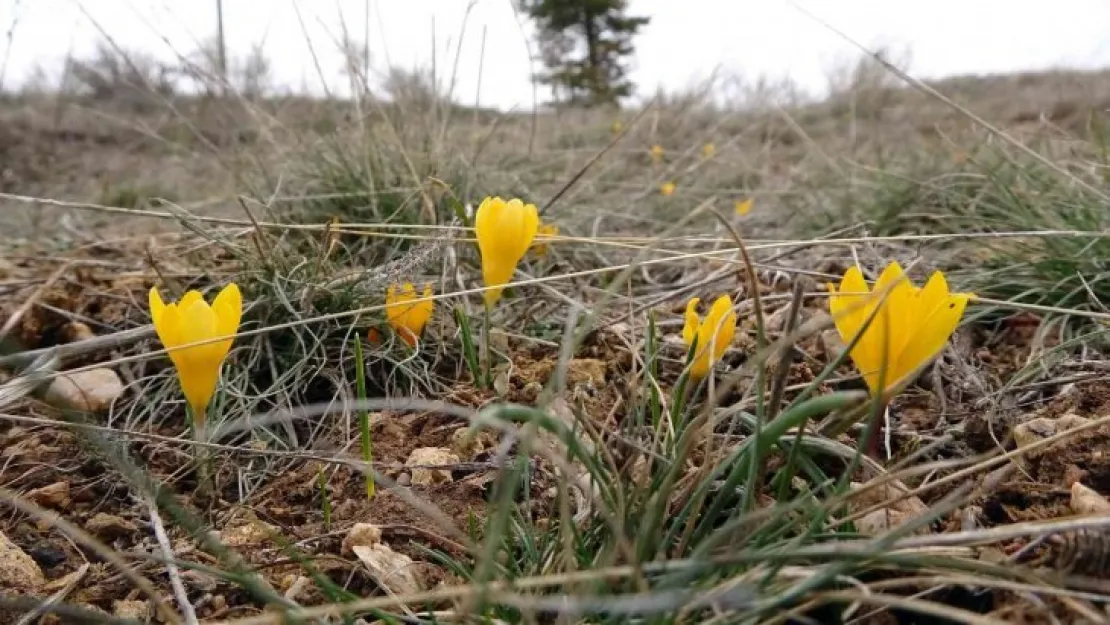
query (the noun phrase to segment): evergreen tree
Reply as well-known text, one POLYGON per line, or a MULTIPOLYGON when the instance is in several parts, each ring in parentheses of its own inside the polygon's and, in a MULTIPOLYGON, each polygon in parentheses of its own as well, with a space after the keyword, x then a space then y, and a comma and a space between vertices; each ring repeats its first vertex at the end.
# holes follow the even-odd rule
POLYGON ((521 8, 538 26, 541 56, 547 71, 540 80, 553 87, 557 99, 568 103, 590 105, 616 103, 622 98, 631 95, 633 87, 627 76, 628 70, 623 61, 633 53, 632 39, 639 29, 650 21, 647 17, 627 16, 627 0, 517 0, 521 8))

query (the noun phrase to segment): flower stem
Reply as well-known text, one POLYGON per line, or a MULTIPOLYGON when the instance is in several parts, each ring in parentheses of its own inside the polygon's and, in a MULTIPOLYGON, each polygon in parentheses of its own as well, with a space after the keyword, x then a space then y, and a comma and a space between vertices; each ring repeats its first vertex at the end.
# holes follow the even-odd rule
POLYGON ((210 458, 204 445, 208 440, 206 406, 190 406, 188 409, 191 414, 194 441, 198 443, 195 450, 195 460, 197 464, 197 490, 202 494, 214 492, 214 478, 210 470, 210 458))
MULTIPOLYGON (((369 412, 361 408, 358 413, 360 432, 362 459, 367 466, 367 471, 365 475, 365 482, 366 496, 368 500, 373 498, 375 493, 375 484, 373 474, 369 471, 372 464, 372 444, 369 412)), ((365 401, 367 396, 365 368, 365 364, 360 337, 356 336, 354 342, 356 392, 358 401, 365 401)))
POLYGON ((479 382, 480 388, 486 388, 491 377, 492 364, 491 345, 491 307, 487 304, 484 309, 482 328, 482 338, 480 358, 482 370, 482 378, 479 382))

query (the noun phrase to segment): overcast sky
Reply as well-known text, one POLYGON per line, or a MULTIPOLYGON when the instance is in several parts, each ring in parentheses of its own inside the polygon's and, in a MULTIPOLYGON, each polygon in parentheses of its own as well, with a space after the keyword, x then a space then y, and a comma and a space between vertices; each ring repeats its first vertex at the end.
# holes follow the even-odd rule
MULTIPOLYGON (((353 38, 364 39, 368 32, 374 65, 429 66, 435 57, 442 75, 447 75, 458 56, 457 96, 471 102, 478 87, 479 59, 483 60, 481 103, 502 108, 531 106, 530 65, 526 39, 509 0, 476 0, 467 19, 466 0, 223 0, 230 54, 242 54, 261 41, 273 65, 277 83, 320 92, 322 81, 342 89, 341 59, 337 45, 344 21, 353 38), (487 33, 484 55, 481 46, 483 30, 487 33), (322 70, 316 70, 312 49, 322 70)), ((1060 67, 1110 67, 1110 0, 927 0, 796 0, 801 5, 865 45, 911 51, 910 70, 919 77, 1060 67)), ((629 0, 632 12, 653 19, 635 41, 634 78, 640 95, 650 95, 658 86, 678 90, 710 75, 717 67, 725 75, 747 78, 788 76, 809 92, 820 92, 831 69, 858 56, 850 44, 783 0, 629 0)), ((189 52, 215 31, 215 0, 0 0, 0 25, 12 33, 6 57, 5 86, 19 83, 37 63, 52 70, 70 53, 80 55, 93 49, 102 29, 124 48, 141 49, 167 59, 189 52)))

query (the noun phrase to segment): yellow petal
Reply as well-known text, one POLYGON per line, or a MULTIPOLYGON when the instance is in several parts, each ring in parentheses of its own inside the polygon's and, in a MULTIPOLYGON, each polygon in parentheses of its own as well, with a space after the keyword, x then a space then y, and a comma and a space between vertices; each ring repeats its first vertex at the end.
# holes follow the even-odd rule
POLYGON ((894 382, 899 373, 900 355, 913 334, 915 324, 919 322, 917 306, 919 301, 910 282, 897 262, 891 262, 884 270, 875 285, 873 291, 879 300, 879 305, 885 308, 885 313, 872 324, 878 326, 876 337, 879 343, 879 355, 885 350, 885 363, 894 370, 890 370, 890 378, 884 381, 888 384, 894 382))
POLYGON ((689 347, 697 337, 697 348, 691 365, 690 374, 693 379, 700 379, 706 377, 714 365, 728 348, 734 338, 736 318, 730 298, 725 294, 715 300, 704 320, 699 322, 696 311, 699 299, 693 297, 686 307, 686 320, 683 331, 683 337, 689 347))
MULTIPOLYGON (((431 314, 433 307, 433 303, 430 299, 416 303, 417 295, 413 283, 406 282, 398 288, 394 286, 389 287, 387 294, 386 314, 387 322, 402 339, 411 346, 415 346, 417 338, 421 333, 431 314)), ((432 294, 431 285, 426 283, 423 298, 430 298, 432 294)))
MULTIPOLYGON (((219 370, 226 352, 223 342, 188 347, 178 350, 175 362, 182 388, 187 400, 198 414, 202 414, 213 396, 219 376, 219 370)), ((198 300, 194 299, 189 307, 181 311, 181 344, 185 345, 217 337, 217 320, 214 310, 202 299, 198 300)))
POLYGON ((866 305, 869 290, 860 270, 857 266, 852 266, 845 273, 840 283, 839 289, 830 284, 830 313, 841 338, 846 344, 850 344, 862 328, 867 318, 868 307, 866 305))
POLYGON ((685 310, 685 321, 682 334, 684 341, 688 348, 693 344, 699 330, 700 322, 696 309, 701 299, 694 296, 688 303, 685 310))
POLYGON ((477 243, 484 261, 487 254, 487 250, 491 252, 495 243, 496 231, 501 215, 505 208, 505 202, 499 197, 486 197, 480 204, 475 213, 474 220, 477 243))
MULTIPOLYGON (((213 302, 212 307, 217 320, 216 330, 217 336, 226 336, 231 337, 237 333, 240 327, 242 312, 242 295, 236 283, 228 283, 217 295, 213 302)), ((229 350, 233 338, 229 338, 226 343, 229 350)))
POLYGON ((742 216, 747 215, 751 211, 753 204, 752 198, 749 198, 742 201, 736 201, 734 206, 736 214, 742 216))
POLYGON ((920 293, 923 314, 918 323, 912 340, 908 342, 901 356, 908 373, 927 363, 941 351, 957 327, 962 317, 971 295, 965 293, 949 294, 947 283, 942 273, 936 271, 930 278, 920 293))
POLYGON ((517 265, 534 241, 539 225, 538 209, 532 204, 526 204, 517 198, 506 202, 498 198, 486 198, 479 207, 475 219, 475 228, 482 260, 483 277, 487 287, 494 287, 485 292, 486 306, 492 306, 501 297, 502 287, 510 281, 517 265))
POLYGON ((485 301, 487 306, 491 307, 496 304, 502 295, 505 286, 510 281, 515 270, 515 264, 509 264, 494 262, 483 262, 482 270, 484 283, 488 287, 484 294, 485 301))
POLYGON ((203 296, 198 290, 188 290, 178 302, 178 307, 182 310, 188 309, 191 306, 197 301, 203 301, 203 296))
MULTIPOLYGON (((176 304, 171 303, 164 306, 159 316, 160 318, 159 323, 155 326, 156 332, 164 348, 169 349, 181 344, 180 337, 180 333, 181 317, 180 312, 176 304)), ((171 361, 174 357, 174 353, 170 352, 171 361)))
POLYGON ((736 316, 732 309, 732 303, 728 295, 722 295, 715 301, 706 317, 701 330, 705 336, 705 341, 698 340, 709 350, 711 363, 715 363, 729 347, 734 337, 735 331, 736 316))
POLYGON ((165 304, 156 287, 152 287, 148 294, 148 301, 153 325, 157 328, 160 323, 165 304))
POLYGON ((830 298, 830 311, 842 340, 847 344, 855 343, 849 354, 872 391, 876 391, 877 375, 882 363, 882 342, 878 337, 885 332, 880 328, 884 317, 878 314, 868 323, 878 304, 878 299, 872 295, 859 268, 853 265, 845 273, 837 293, 830 298), (861 333, 859 340, 855 337, 861 333))
POLYGON ((506 216, 507 231, 515 235, 512 240, 515 245, 513 252, 518 261, 522 258, 534 241, 538 231, 540 221, 537 207, 533 204, 526 204, 518 199, 514 199, 509 202, 509 212, 506 216))
POLYGON ((412 285, 407 283, 399 286, 393 284, 387 289, 385 310, 387 321, 390 325, 395 327, 401 324, 403 320, 404 314, 407 308, 406 304, 412 300, 412 285))

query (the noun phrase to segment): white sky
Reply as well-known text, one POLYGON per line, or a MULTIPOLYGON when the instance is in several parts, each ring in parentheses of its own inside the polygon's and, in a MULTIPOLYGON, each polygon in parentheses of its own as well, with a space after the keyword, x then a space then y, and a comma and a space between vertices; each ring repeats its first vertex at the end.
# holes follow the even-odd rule
MULTIPOLYGON (((368 6, 371 59, 375 65, 430 66, 434 51, 441 77, 449 75, 462 36, 456 95, 472 102, 477 88, 479 59, 483 59, 481 104, 503 108, 531 106, 530 65, 524 35, 507 0, 476 0, 464 28, 467 0, 223 0, 230 54, 244 54, 254 43, 263 42, 277 81, 290 88, 322 91, 309 46, 314 48, 326 82, 342 91, 341 57, 337 45, 343 20, 356 39, 365 38, 368 6), (480 51, 483 29, 487 32, 484 56, 480 51)), ((1056 0, 1052 3, 1016 0, 796 0, 801 5, 867 46, 885 45, 911 53, 910 71, 921 77, 1059 67, 1110 67, 1110 0, 1056 0)), ((829 69, 859 56, 849 43, 782 0, 629 0, 632 12, 653 18, 635 41, 634 78, 640 95, 650 95, 657 86, 679 90, 719 69, 726 75, 747 78, 788 76, 811 93, 823 90, 829 69)), ((37 63, 53 71, 66 55, 90 52, 100 38, 95 21, 123 48, 140 49, 167 59, 190 52, 215 31, 215 0, 0 0, 0 29, 13 32, 7 58, 5 85, 18 84, 37 63)))

